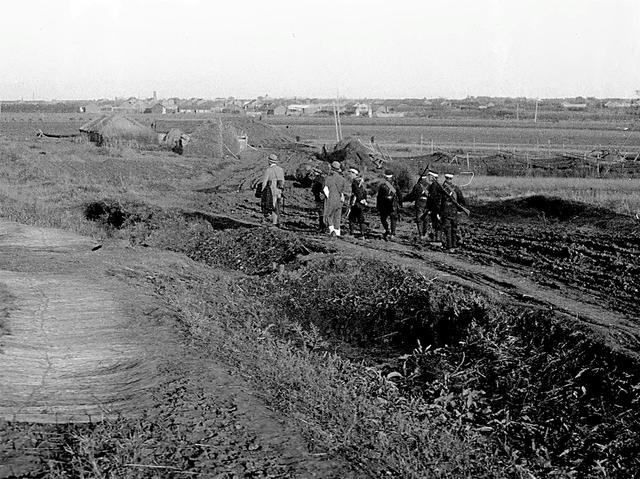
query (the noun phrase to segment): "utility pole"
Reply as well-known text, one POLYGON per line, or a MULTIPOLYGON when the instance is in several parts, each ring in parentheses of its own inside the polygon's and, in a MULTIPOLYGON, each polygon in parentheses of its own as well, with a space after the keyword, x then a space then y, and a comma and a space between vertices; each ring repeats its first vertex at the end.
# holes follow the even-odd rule
POLYGON ((534 123, 537 123, 538 109, 538 104, 540 100, 538 99, 536 99, 535 108, 534 119, 534 123))
POLYGON ((339 109, 340 107, 339 92, 337 89, 337 121, 339 133, 339 141, 343 139, 342 133, 340 117, 340 113, 339 109))

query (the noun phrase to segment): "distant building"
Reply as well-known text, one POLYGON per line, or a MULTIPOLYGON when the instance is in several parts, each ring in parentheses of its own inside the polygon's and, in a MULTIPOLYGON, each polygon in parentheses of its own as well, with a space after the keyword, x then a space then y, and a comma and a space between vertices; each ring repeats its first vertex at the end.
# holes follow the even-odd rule
POLYGON ((375 117, 382 118, 398 118, 406 116, 404 112, 400 112, 394 111, 394 109, 388 106, 384 105, 377 108, 374 114, 375 117))
POLYGON ((312 115, 318 112, 319 109, 318 106, 310 104, 292 104, 287 106, 287 115, 294 116, 305 116, 312 115))
POLYGON ((564 102, 563 101, 562 106, 565 110, 577 111, 586 110, 588 106, 587 103, 576 103, 564 102))
POLYGON ((364 103, 357 103, 353 106, 354 110, 354 115, 357 116, 364 116, 371 117, 373 116, 373 112, 370 104, 364 103))
POLYGON ((277 116, 281 116, 286 115, 287 111, 287 107, 283 105, 278 105, 273 108, 273 115, 277 116))
POLYGON ((118 106, 114 107, 113 110, 122 113, 142 113, 146 108, 145 102, 134 97, 131 97, 118 105, 118 106))
POLYGON ((158 102, 153 105, 149 108, 145 109, 144 113, 149 113, 157 115, 163 115, 167 113, 167 109, 166 108, 162 103, 158 102))
POLYGON ((101 111, 100 107, 94 102, 92 102, 80 107, 79 110, 80 113, 100 113, 101 111))
POLYGON ((606 102, 604 105, 605 108, 629 108, 633 106, 631 101, 623 100, 613 100, 606 102))

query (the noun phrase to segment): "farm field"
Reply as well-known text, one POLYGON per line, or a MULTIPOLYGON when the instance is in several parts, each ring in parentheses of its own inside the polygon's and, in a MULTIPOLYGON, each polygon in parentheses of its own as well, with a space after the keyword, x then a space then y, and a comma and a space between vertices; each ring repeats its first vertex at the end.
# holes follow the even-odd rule
MULTIPOLYGON (((310 149, 257 149, 237 158, 186 157, 162 150, 96 146, 70 139, 36 139, 34 129, 62 134, 75 132, 84 119, 0 121, 0 217, 34 228, 34 238, 44 238, 51 227, 82 237, 78 244, 100 244, 100 249, 67 253, 44 247, 33 260, 19 247, 0 254, 1 270, 14 274, 95 271, 94 281, 119 281, 114 294, 149 298, 158 308, 129 305, 167 326, 166 358, 140 340, 159 367, 147 415, 129 415, 92 424, 40 424, 0 421, 0 461, 27 475, 95 476, 96 465, 113 476, 150 477, 141 465, 157 465, 151 472, 161 477, 233 473, 269 477, 302 477, 317 469, 323 477, 633 477, 640 469, 640 303, 640 220, 640 178, 476 177, 463 189, 472 214, 462 220, 462 247, 452 253, 416 238, 411 205, 402 207, 396 242, 383 241, 373 200, 366 213, 371 229, 370 238, 330 238, 316 231, 314 196, 294 178, 297 167, 311 160, 310 149), (266 227, 252 185, 261 176, 267 153, 276 152, 287 175, 284 229, 266 227), (247 419, 246 410, 254 410, 255 424, 247 419), (290 435, 304 450, 281 438, 290 435)), ((412 150, 426 128, 439 143, 491 143, 532 144, 536 139, 587 147, 599 142, 640 149, 640 133, 610 129, 538 129, 529 127, 343 124, 343 132, 412 150)), ((331 143, 332 125, 293 123, 282 129, 314 144, 331 143)), ((408 174, 406 189, 430 159, 405 157, 406 151, 387 165, 408 174)), ((151 118, 161 129, 177 126, 191 132, 200 119, 151 118)), ((11 334, 11 315, 6 313, 0 327, 11 334)), ((150 324, 141 319, 141 336, 150 324)), ((378 175, 371 167, 368 180, 378 175)))
MULTIPOLYGON (((530 122, 479 120, 468 121, 401 119, 352 119, 343 119, 341 135, 359 137, 365 142, 369 142, 372 136, 379 143, 393 150, 400 148, 405 152, 419 153, 421 135, 423 140, 422 151, 429 154, 432 140, 435 148, 461 149, 471 153, 502 149, 537 151, 543 154, 550 152, 587 152, 597 148, 614 148, 627 152, 640 152, 640 127, 630 122, 615 123, 609 122, 530 122)), ((75 133, 81 125, 100 116, 83 114, 42 114, 14 114, 0 118, 3 134, 24 139, 29 138, 36 128, 52 133, 75 133)), ((332 118, 309 119, 302 117, 265 117, 266 122, 278 126, 293 135, 298 135, 301 141, 330 146, 335 142, 336 134, 332 118)), ((171 128, 178 127, 189 133, 206 120, 219 117, 214 115, 132 115, 144 124, 156 123, 158 131, 167 131, 171 128)))

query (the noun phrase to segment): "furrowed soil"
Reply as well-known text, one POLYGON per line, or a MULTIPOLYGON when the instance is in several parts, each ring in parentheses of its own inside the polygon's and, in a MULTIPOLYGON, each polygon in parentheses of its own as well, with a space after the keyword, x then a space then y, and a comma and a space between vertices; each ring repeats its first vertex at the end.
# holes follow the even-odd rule
POLYGON ((265 150, 235 159, 185 159, 165 152, 93 151, 87 146, 60 142, 21 144, 5 142, 0 147, 7 164, 1 173, 4 215, 26 223, 65 227, 94 237, 4 222, 1 259, 3 308, 0 398, 1 426, 0 477, 66 476, 127 477, 382 477, 632 477, 640 471, 640 333, 638 295, 640 284, 640 224, 633 218, 591 205, 542 196, 470 204, 471 216, 462 221, 462 247, 450 253, 415 237, 412 210, 403 208, 396 242, 383 242, 375 208, 367 211, 371 237, 330 238, 316 231, 317 219, 311 192, 292 179, 298 165, 311 159, 308 150, 265 150), (252 188, 265 166, 263 155, 276 151, 288 176, 283 230, 266 226, 252 188), (57 207, 52 209, 33 201, 29 192, 46 195, 57 207))

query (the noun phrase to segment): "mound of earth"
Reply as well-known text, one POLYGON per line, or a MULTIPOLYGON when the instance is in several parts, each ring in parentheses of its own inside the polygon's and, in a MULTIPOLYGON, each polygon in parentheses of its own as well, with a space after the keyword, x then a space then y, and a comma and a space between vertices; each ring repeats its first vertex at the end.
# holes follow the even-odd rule
POLYGON ((384 154, 377 148, 373 145, 365 145, 359 138, 349 137, 340 141, 334 146, 333 151, 329 152, 323 149, 321 159, 330 162, 337 161, 341 163, 344 168, 354 167, 362 170, 363 168, 374 169, 382 168, 386 160, 384 154))
POLYGON ((222 158, 229 155, 236 156, 248 148, 290 148, 296 145, 295 139, 275 127, 247 117, 234 117, 211 121, 207 121, 192 133, 188 142, 184 148, 184 154, 188 156, 197 156, 213 158, 222 158))
POLYGON ((473 210, 477 215, 507 218, 537 218, 546 221, 569 222, 576 226, 587 225, 603 228, 622 227, 626 229, 633 228, 633 224, 627 216, 615 212, 607 208, 594 206, 581 202, 551 196, 539 195, 533 195, 484 204, 473 210))

